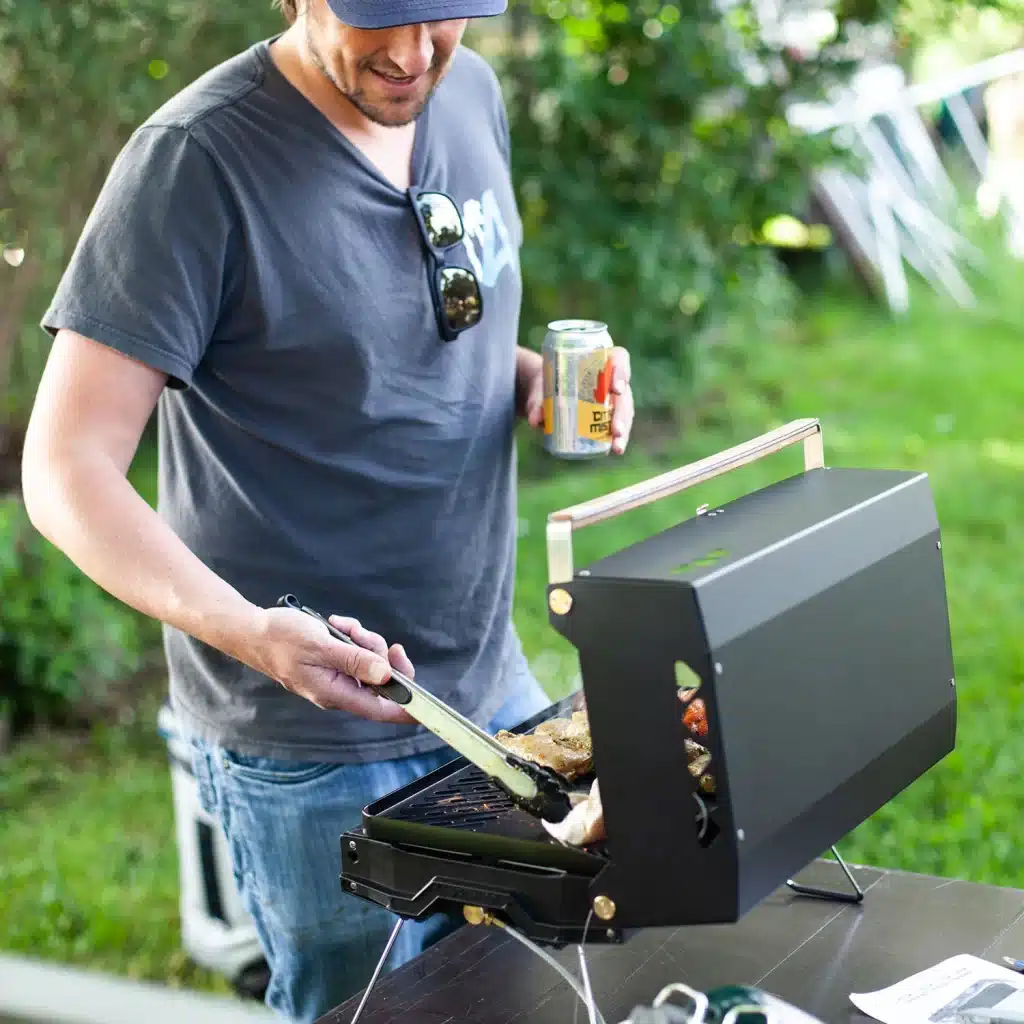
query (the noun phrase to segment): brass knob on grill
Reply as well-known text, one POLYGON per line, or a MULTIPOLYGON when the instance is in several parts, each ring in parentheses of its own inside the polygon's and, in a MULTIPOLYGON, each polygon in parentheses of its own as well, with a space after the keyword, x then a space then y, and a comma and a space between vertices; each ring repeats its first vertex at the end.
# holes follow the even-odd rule
POLYGON ((617 909, 614 901, 604 895, 599 895, 594 899, 593 906, 594 912, 601 920, 608 921, 614 918, 617 909))
POLYGON ((551 591, 549 595, 549 607, 554 614, 561 616, 568 614, 573 604, 573 600, 570 594, 565 590, 561 588, 556 588, 551 591))
POLYGON ((463 915, 468 924, 476 926, 481 925, 491 924, 493 920, 492 916, 481 907, 470 905, 466 905, 463 909, 463 915))

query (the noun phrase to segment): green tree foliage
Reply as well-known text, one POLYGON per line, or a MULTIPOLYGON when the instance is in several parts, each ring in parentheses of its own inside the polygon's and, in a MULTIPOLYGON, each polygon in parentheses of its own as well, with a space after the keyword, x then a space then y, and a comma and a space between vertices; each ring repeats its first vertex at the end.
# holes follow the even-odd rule
POLYGON ((267 0, 244 3, 201 0, 0 0, 0 249, 19 252, 19 259, 0 262, 0 394, 7 402, 0 410, 0 453, 4 448, 4 426, 16 432, 26 415, 47 345, 36 324, 114 157, 132 129, 172 93, 216 63, 255 39, 277 30, 282 22, 267 0))
POLYGON ((10 495, 0 499, 0 719, 18 729, 43 721, 66 721, 70 715, 104 707, 110 686, 142 666, 142 624, 134 614, 99 589, 30 526, 21 501, 10 495))
MULTIPOLYGON (((551 316, 592 316, 605 320, 634 353, 641 398, 649 404, 670 400, 691 377, 698 344, 731 313, 748 313, 750 331, 765 334, 765 320, 786 310, 790 292, 770 248, 759 243, 765 222, 778 215, 803 214, 810 168, 836 156, 828 139, 798 136, 789 129, 784 108, 788 99, 818 97, 848 69, 847 17, 841 11, 818 53, 798 59, 744 0, 729 5, 724 15, 712 0, 608 2, 601 0, 521 0, 510 13, 512 32, 494 58, 504 78, 512 128, 515 174, 525 222, 526 326, 541 330, 551 316)), ((854 13, 866 21, 880 13, 879 4, 862 0, 854 13)))

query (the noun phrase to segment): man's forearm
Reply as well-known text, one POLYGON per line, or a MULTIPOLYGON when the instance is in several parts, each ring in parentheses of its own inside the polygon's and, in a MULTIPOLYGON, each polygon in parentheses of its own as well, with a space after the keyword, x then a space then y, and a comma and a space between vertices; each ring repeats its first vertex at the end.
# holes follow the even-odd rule
POLYGON ((521 417, 526 415, 526 400, 530 384, 540 370, 542 363, 542 357, 539 353, 519 345, 516 354, 516 414, 521 417))
POLYGON ((138 493, 111 459, 101 454, 78 453, 29 467, 23 477, 26 506, 36 529, 70 558, 81 571, 114 596, 140 612, 179 629, 247 664, 252 664, 250 642, 259 631, 262 611, 201 562, 138 493))

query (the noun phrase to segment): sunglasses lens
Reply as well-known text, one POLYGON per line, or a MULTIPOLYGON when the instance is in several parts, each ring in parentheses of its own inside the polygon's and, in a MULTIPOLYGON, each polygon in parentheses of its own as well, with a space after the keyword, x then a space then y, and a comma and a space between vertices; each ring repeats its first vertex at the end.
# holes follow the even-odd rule
POLYGON ((438 193, 422 193, 416 199, 417 207, 422 218, 430 244, 439 249, 448 248, 458 243, 463 238, 463 226, 461 217, 455 204, 448 196, 438 193))
POLYGON ((477 324, 481 318, 482 308, 481 296, 477 279, 470 271, 459 268, 444 268, 439 272, 438 281, 443 311, 448 324, 454 330, 464 330, 477 324))

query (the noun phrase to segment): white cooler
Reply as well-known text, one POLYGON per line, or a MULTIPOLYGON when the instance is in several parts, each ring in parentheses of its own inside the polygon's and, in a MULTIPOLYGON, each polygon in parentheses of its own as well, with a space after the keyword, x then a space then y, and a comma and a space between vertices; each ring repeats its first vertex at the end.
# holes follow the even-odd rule
POLYGON ((240 995, 262 1000, 268 980, 268 970, 252 919, 241 904, 235 884, 227 843, 218 822, 202 809, 192 768, 190 749, 178 734, 173 713, 166 703, 159 711, 158 729, 168 746, 179 859, 180 911, 183 947, 190 958, 197 963, 226 977, 240 995))

